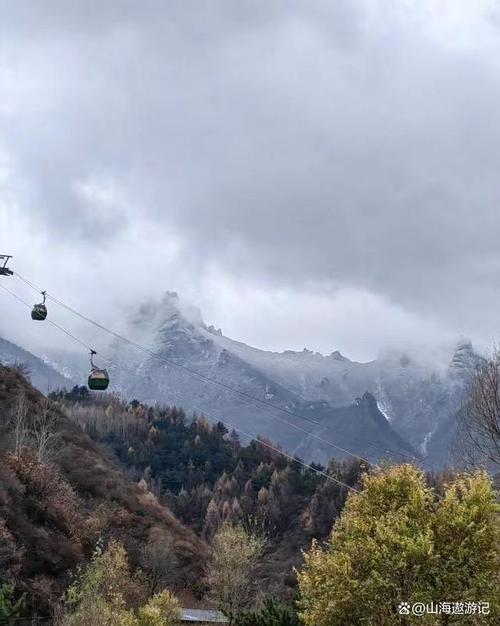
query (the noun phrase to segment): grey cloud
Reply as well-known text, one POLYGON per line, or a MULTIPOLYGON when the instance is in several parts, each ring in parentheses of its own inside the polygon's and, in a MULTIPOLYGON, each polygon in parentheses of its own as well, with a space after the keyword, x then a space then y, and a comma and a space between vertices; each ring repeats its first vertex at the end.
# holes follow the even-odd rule
POLYGON ((86 249, 133 235, 140 220, 151 220, 167 242, 173 239, 181 246, 180 262, 187 260, 197 276, 211 268, 244 282, 306 294, 345 288, 368 291, 415 315, 438 320, 444 328, 492 335, 497 328, 499 247, 498 164, 500 141, 497 107, 500 96, 500 37, 488 3, 453 2, 464 14, 458 23, 431 10, 432 3, 336 2, 131 2, 0 2, 4 25, 0 33, 0 54, 2 147, 12 160, 13 176, 8 185, 20 208, 53 246, 86 249), (91 187, 114 190, 107 200, 80 190, 91 187))

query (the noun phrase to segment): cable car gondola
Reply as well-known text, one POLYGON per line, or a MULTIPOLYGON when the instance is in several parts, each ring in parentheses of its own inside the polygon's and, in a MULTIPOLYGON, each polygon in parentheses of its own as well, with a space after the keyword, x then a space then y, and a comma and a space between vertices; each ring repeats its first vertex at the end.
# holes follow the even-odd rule
POLYGON ((93 361, 93 356, 97 354, 93 349, 90 353, 90 358, 91 370, 88 379, 88 385, 89 389, 94 390, 104 391, 108 386, 110 381, 108 373, 106 369, 100 369, 96 367, 93 361))
POLYGON ((44 321, 47 317, 47 308, 45 304, 46 298, 46 292, 42 290, 41 294, 43 295, 43 302, 34 305, 31 312, 31 316, 32 320, 39 321, 44 321))

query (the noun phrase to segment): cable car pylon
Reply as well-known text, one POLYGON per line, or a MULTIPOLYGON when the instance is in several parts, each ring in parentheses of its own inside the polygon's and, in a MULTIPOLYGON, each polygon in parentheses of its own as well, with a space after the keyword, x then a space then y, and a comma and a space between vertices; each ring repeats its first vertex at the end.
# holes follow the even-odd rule
POLYGON ((13 258, 12 255, 0 255, 0 276, 12 276, 14 272, 7 267, 9 260, 13 258))

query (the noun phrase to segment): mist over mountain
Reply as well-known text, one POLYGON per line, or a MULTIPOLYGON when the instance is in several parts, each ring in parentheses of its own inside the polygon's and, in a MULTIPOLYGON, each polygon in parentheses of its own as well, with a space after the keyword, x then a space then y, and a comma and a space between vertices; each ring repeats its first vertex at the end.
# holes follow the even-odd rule
MULTIPOLYGON (((106 354, 110 359, 111 391, 152 404, 158 402, 181 406, 187 410, 206 414, 211 421, 222 420, 238 429, 243 437, 267 437, 308 461, 326 462, 331 457, 346 457, 346 450, 372 460, 391 458, 401 460, 408 457, 429 458, 435 466, 449 461, 448 449, 453 433, 454 417, 459 408, 470 372, 480 358, 469 341, 460 341, 446 368, 424 364, 406 355, 393 354, 365 363, 353 361, 336 350, 327 356, 311 350, 275 352, 264 351, 226 337, 220 329, 206 324, 200 311, 184 302, 175 292, 167 292, 160 303, 139 306, 124 335, 148 349, 144 352, 115 339, 107 346, 106 354)), ((79 355, 54 353, 45 358, 67 378, 57 374, 46 364, 31 356, 31 363, 35 365, 34 385, 44 384, 43 372, 51 372, 53 385, 68 386, 74 382, 85 383, 89 363, 79 355)))

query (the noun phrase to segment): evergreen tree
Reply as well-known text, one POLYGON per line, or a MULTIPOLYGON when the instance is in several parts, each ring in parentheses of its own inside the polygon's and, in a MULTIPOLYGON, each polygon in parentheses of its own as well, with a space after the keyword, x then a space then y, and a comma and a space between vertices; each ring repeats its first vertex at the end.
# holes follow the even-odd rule
POLYGON ((0 584, 0 624, 9 624, 10 620, 19 617, 23 604, 23 599, 22 597, 17 600, 14 599, 14 586, 6 583, 4 584, 0 584))
POLYGON ((265 603, 263 608, 259 611, 255 611, 242 613, 235 618, 234 622, 234 626, 300 626, 301 622, 294 608, 290 605, 276 602, 269 598, 265 603))

